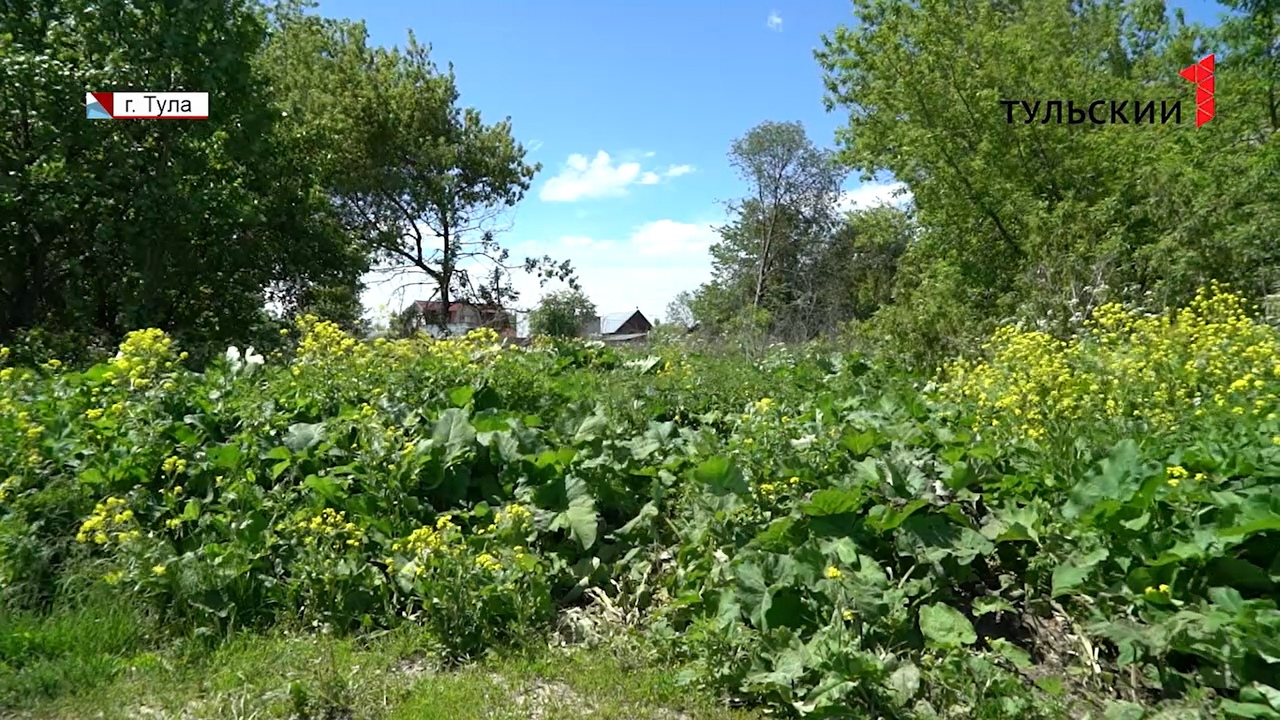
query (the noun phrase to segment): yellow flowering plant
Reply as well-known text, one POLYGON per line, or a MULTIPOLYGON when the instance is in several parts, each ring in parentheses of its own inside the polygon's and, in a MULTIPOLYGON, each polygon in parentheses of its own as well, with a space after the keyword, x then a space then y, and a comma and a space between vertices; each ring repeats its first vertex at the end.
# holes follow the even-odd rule
POLYGON ((433 524, 422 526, 391 545, 391 554, 383 560, 387 573, 400 592, 396 601, 401 614, 421 620, 433 629, 451 653, 461 658, 493 644, 503 643, 531 631, 549 618, 552 606, 546 568, 540 558, 523 544, 531 529, 532 513, 521 504, 512 503, 491 514, 482 512, 472 517, 477 521, 474 531, 467 531, 450 515, 440 515, 433 524))

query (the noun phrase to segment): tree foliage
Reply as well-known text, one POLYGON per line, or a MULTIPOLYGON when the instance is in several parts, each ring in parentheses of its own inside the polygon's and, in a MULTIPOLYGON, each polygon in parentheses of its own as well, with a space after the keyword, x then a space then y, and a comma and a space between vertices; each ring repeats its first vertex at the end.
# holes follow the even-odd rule
POLYGON ((805 341, 848 323, 858 337, 913 363, 931 365, 952 354, 972 351, 996 324, 1021 323, 1064 338, 1107 301, 1139 302, 1151 308, 1176 306, 1212 280, 1225 280, 1254 301, 1280 293, 1280 148, 1273 139, 1280 124, 1280 4, 1263 0, 1227 3, 1234 12, 1212 30, 1188 24, 1157 0, 1087 0, 1083 2, 854 0, 855 23, 826 35, 815 57, 825 72, 828 109, 848 112, 835 156, 814 147, 797 124, 766 122, 733 143, 730 156, 748 184, 749 196, 731 205, 731 218, 713 249, 713 279, 684 302, 703 327, 722 333, 766 333, 773 339, 805 341), (843 168, 857 170, 865 181, 891 176, 910 193, 910 205, 841 212, 843 168), (1210 52, 1217 54, 1217 117, 1205 127, 1194 128, 1194 89, 1178 72, 1210 52), (1098 99, 1119 106, 1124 123, 1086 123, 1046 122, 1052 103, 1085 107, 1098 99), (1137 123, 1137 105, 1180 103, 1182 123, 1137 123))
POLYGON ((596 307, 581 290, 567 289, 546 294, 535 309, 529 315, 530 334, 563 338, 579 336, 585 324, 596 316, 596 307))
POLYGON ((826 72, 829 106, 849 111, 849 124, 839 133, 842 160, 868 175, 886 172, 906 184, 914 199, 919 231, 902 260, 894 303, 880 318, 882 328, 915 354, 938 356, 959 350, 996 323, 1021 319, 1058 334, 1076 326, 1092 309, 1109 300, 1142 300, 1159 307, 1181 302, 1211 279, 1230 280, 1250 298, 1274 289, 1280 265, 1280 189, 1275 131, 1276 56, 1273 3, 1239 3, 1246 13, 1213 33, 1188 25, 1158 2, 1106 0, 1071 3, 856 0, 857 25, 827 35, 817 57, 826 72), (1184 119, 1194 110, 1193 89, 1177 72, 1206 53, 1218 52, 1217 118, 1207 126, 1025 123, 1020 109, 1011 125, 999 100, 1111 100, 1136 101, 1182 101, 1184 119))
POLYGON ((143 14, 124 1, 7 4, 0 8, 0 178, 0 342, 44 337, 48 345, 39 350, 71 358, 89 346, 112 347, 129 328, 166 327, 195 353, 253 335, 268 300, 288 308, 313 284, 350 284, 360 271, 314 182, 311 158, 274 109, 269 85, 255 64, 267 29, 259 6, 246 0, 159 5, 143 14), (210 94, 214 117, 204 122, 92 122, 67 109, 90 89, 119 91, 202 91, 210 94))
POLYGON ((749 196, 730 204, 731 221, 720 229, 720 239, 712 247, 713 279, 694 294, 680 298, 681 309, 709 329, 742 337, 760 335, 753 345, 770 337, 801 342, 836 331, 843 322, 868 316, 889 300, 898 258, 903 252, 912 227, 909 215, 891 206, 846 212, 840 188, 847 172, 828 152, 815 147, 800 124, 767 122, 756 127, 734 143, 729 156, 751 188, 749 196))
MULTIPOLYGON (((442 72, 430 58, 430 47, 418 43, 412 32, 404 49, 370 47, 364 23, 328 19, 306 14, 294 3, 277 7, 276 32, 268 51, 274 82, 309 138, 326 152, 321 181, 338 208, 344 226, 384 270, 423 274, 441 308, 458 299, 500 304, 516 299, 506 275, 518 267, 560 279, 571 277, 570 265, 545 258, 512 265, 498 238, 504 213, 520 201, 541 165, 525 163, 526 150, 513 136, 510 118, 487 125, 476 110, 458 106, 459 93, 452 67, 442 72)), ((445 328, 445 316, 432 319, 445 328)))

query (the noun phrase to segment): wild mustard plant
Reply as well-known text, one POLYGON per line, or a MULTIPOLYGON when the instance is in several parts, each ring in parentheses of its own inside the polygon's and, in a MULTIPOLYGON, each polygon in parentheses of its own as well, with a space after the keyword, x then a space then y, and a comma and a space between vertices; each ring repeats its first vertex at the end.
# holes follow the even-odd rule
POLYGON ((1068 341, 1009 327, 999 329, 986 347, 987 359, 957 362, 945 368, 944 395, 977 408, 974 430, 990 430, 1032 440, 1044 439, 1047 432, 1070 433, 1075 423, 1096 418, 1124 424, 1138 423, 1155 431, 1171 429, 1187 418, 1216 413, 1275 420, 1280 389, 1280 337, 1274 329, 1252 319, 1242 298, 1215 285, 1200 292, 1188 306, 1170 314, 1151 315, 1110 303, 1097 309, 1082 336, 1068 341))
POLYGON ((83 544, 90 543, 101 545, 112 543, 122 544, 138 538, 142 533, 132 510, 127 508, 127 502, 122 498, 113 496, 96 505, 93 514, 83 521, 76 536, 76 541, 83 544))
POLYGON ((116 386, 127 387, 132 390, 145 390, 160 382, 163 375, 174 371, 177 361, 185 358, 185 353, 175 353, 172 339, 160 329, 151 328, 130 332, 123 340, 116 355, 110 362, 104 378, 116 386))

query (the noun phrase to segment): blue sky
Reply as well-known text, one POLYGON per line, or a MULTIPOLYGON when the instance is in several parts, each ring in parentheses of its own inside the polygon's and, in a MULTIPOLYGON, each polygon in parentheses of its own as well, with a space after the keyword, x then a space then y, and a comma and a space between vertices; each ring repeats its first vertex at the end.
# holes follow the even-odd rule
MULTIPOLYGON (((478 108, 489 122, 511 116, 515 137, 531 149, 529 159, 543 164, 530 192, 510 216, 510 230, 501 236, 514 257, 548 254, 573 261, 585 290, 602 313, 640 308, 650 319, 664 315, 667 303, 679 291, 696 287, 711 276, 707 247, 715 238, 712 226, 724 220, 723 203, 747 191, 727 162, 730 142, 764 120, 802 121, 815 143, 829 147, 842 117, 823 110, 821 70, 811 54, 823 34, 853 20, 849 0, 543 0, 376 0, 319 0, 323 15, 364 20, 377 45, 403 45, 411 28, 420 42, 431 44, 437 65, 454 64, 463 105, 478 108)), ((370 308, 425 296, 421 287, 400 298, 391 293, 400 282, 373 284, 364 299, 370 308)), ((850 203, 882 202, 889 197, 888 186, 849 179, 850 203)), ((1190 21, 1212 22, 1221 10, 1214 2, 1182 0, 1190 21)), ((516 277, 522 306, 532 306, 543 291, 532 279, 516 277)))

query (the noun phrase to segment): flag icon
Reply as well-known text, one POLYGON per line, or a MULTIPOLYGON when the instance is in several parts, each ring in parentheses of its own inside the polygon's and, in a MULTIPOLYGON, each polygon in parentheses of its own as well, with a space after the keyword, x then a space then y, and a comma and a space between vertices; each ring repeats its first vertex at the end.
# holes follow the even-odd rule
POLYGON ((111 110, 111 93, 91 93, 86 93, 86 117, 89 119, 112 119, 111 110), (106 99, 105 107, 101 100, 106 99))

